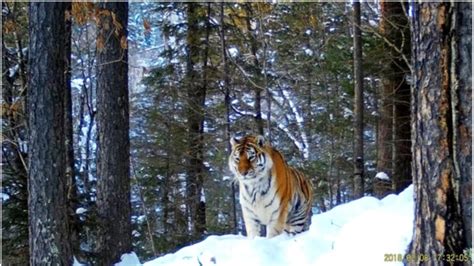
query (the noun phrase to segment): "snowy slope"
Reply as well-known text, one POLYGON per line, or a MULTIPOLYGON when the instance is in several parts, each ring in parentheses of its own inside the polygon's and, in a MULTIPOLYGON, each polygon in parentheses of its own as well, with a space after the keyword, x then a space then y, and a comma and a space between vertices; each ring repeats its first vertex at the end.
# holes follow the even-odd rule
MULTIPOLYGON (((199 243, 183 248, 175 253, 166 255, 144 264, 146 266, 169 265, 183 266, 190 265, 233 265, 237 266, 266 265, 278 266, 279 265, 385 265, 385 254, 404 254, 412 236, 414 212, 413 190, 411 186, 398 195, 390 195, 381 200, 371 197, 366 197, 336 207, 325 213, 313 216, 310 230, 293 237, 282 235, 271 239, 259 238, 251 240, 245 237, 233 235, 211 236, 199 243)), ((140 265, 135 254, 123 256, 124 261, 118 265, 140 265)), ((402 262, 395 263, 391 261, 390 265, 402 265, 402 262)))

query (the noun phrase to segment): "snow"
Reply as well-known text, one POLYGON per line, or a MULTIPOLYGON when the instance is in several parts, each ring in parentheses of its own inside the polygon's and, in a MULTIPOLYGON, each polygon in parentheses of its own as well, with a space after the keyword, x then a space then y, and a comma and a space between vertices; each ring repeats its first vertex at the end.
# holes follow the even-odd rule
MULTIPOLYGON (((130 252, 132 253, 127 253, 122 255, 121 257, 121 261, 117 263, 113 264, 116 266, 140 266, 142 265, 139 260, 137 256, 134 252, 130 252)), ((84 266, 87 264, 82 264, 74 257, 73 265, 71 266, 84 266)))
POLYGON ((229 53, 231 57, 236 57, 239 53, 238 49, 234 47, 232 47, 228 49, 228 53, 229 53))
MULTIPOLYGON (((185 247, 173 254, 166 255, 145 263, 144 266, 173 265, 185 266, 190 265, 283 265, 384 265, 384 254, 404 254, 407 247, 412 237, 414 214, 413 187, 411 186, 398 195, 390 195, 381 200, 371 197, 366 197, 338 206, 327 212, 313 216, 310 231, 294 236, 282 235, 269 239, 259 237, 252 240, 240 235, 210 236, 200 243, 185 247)), ((125 257, 127 264, 123 260, 121 265, 139 265, 135 254, 130 254, 125 257)), ((390 265, 403 265, 403 262, 391 262, 390 265)))
POLYGON ((10 68, 9 69, 9 77, 12 78, 13 78, 18 71, 19 70, 19 66, 18 64, 10 68))
POLYGON ((139 260, 137 256, 134 252, 130 252, 132 253, 123 254, 121 257, 121 262, 115 264, 115 266, 129 266, 142 265, 139 260))
POLYGON ((348 118, 352 116, 353 116, 353 111, 350 109, 346 107, 344 107, 343 110, 343 114, 344 118, 348 118))
POLYGON ((77 79, 73 79, 71 82, 71 86, 74 88, 79 89, 84 85, 84 80, 81 78, 75 78, 77 79))
POLYGON ((5 201, 11 198, 10 197, 8 194, 4 193, 0 193, 1 194, 2 204, 4 200, 5 201))
POLYGON ((73 259, 73 265, 71 266, 82 266, 85 264, 81 264, 76 258, 75 256, 73 259))
POLYGON ((84 213, 87 212, 87 209, 83 208, 84 207, 80 207, 76 209, 76 214, 78 214, 79 215, 84 213))
POLYGON ((226 176, 223 176, 222 180, 225 181, 229 180, 233 180, 234 178, 230 176, 224 175, 226 176))
POLYGON ((201 194, 200 199, 201 202, 206 202, 205 196, 204 189, 201 189, 201 193, 199 194, 201 194))
POLYGON ((390 177, 384 172, 378 172, 375 177, 376 178, 382 180, 390 180, 390 177))

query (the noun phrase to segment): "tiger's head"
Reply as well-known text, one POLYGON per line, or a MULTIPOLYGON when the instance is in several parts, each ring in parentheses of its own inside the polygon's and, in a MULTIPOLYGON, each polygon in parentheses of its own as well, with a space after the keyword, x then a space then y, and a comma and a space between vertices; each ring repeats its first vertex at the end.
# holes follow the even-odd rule
POLYGON ((269 147, 263 136, 248 135, 239 140, 233 137, 230 140, 232 148, 228 163, 230 169, 237 178, 242 181, 249 180, 253 180, 266 174, 272 167, 273 163, 268 153, 269 147))

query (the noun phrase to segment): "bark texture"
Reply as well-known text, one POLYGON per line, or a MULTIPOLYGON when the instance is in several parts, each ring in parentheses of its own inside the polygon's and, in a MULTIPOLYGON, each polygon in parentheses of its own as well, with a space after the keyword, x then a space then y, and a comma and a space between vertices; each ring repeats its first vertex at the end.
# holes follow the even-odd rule
POLYGON ((455 187, 455 193, 459 198, 464 223, 466 244, 472 249, 472 71, 471 73, 472 65, 472 3, 457 3, 454 7, 453 27, 458 32, 458 36, 451 39, 451 47, 453 53, 451 63, 451 71, 454 71, 451 82, 453 89, 451 93, 451 103, 454 107, 453 114, 453 134, 454 138, 453 149, 456 174, 456 180, 459 180, 459 186, 455 187))
MULTIPOLYGON (((203 153, 204 113, 204 109, 206 94, 206 84, 199 80, 195 67, 199 59, 200 51, 200 30, 198 24, 200 20, 199 9, 199 3, 188 3, 187 15, 188 17, 187 48, 187 75, 186 79, 187 99, 188 104, 187 109, 188 145, 189 145, 188 160, 187 192, 189 201, 189 213, 192 223, 192 234, 194 238, 200 238, 205 230, 205 203, 201 197, 203 190, 204 176, 203 153)), ((207 61, 206 54, 203 62, 207 61)), ((206 67, 204 67, 204 72, 206 71, 206 67)))
MULTIPOLYGON (((470 52, 471 42, 471 3, 422 3, 413 5, 413 49, 414 83, 412 89, 413 96, 412 103, 413 178, 415 193, 415 227, 413 239, 409 249, 409 264, 440 265, 450 264, 447 255, 461 255, 470 245, 470 212, 472 205, 471 191, 466 189, 467 185, 471 186, 471 104, 472 99, 471 84, 471 56, 470 52)), ((462 259, 451 262, 457 265, 472 265, 469 261, 462 259)))
POLYGON ((100 230, 98 247, 99 265, 110 265, 119 261, 121 255, 132 251, 131 230, 130 173, 129 153, 130 149, 129 138, 129 112, 127 51, 123 46, 123 39, 127 36, 128 3, 99 3, 101 9, 111 11, 110 15, 104 13, 98 26, 98 38, 104 38, 104 48, 99 47, 97 55, 97 127, 98 134, 97 191, 97 203, 100 225, 100 230), (118 22, 122 29, 118 28, 118 22))
MULTIPOLYGON (((225 91, 224 100, 225 108, 226 112, 225 137, 227 144, 227 153, 230 154, 231 150, 230 138, 231 138, 230 118, 231 114, 230 112, 231 108, 230 87, 229 71, 228 67, 227 56, 227 48, 225 34, 226 36, 226 28, 224 20, 225 13, 224 12, 224 7, 225 3, 222 2, 220 5, 220 21, 221 29, 220 27, 221 49, 222 63, 223 67, 222 78, 224 82, 223 86, 225 91)), ((232 211, 233 225, 233 230, 234 234, 237 234, 238 230, 237 216, 236 205, 236 191, 234 182, 231 182, 232 211)))
POLYGON ((28 192, 30 263, 32 265, 72 265, 72 253, 69 236, 67 190, 65 134, 65 95, 66 79, 64 74, 66 70, 66 52, 63 41, 66 33, 65 12, 70 3, 31 3, 29 9, 29 22, 30 36, 28 66, 30 66, 29 73, 28 105, 29 121, 29 157, 28 192))
POLYGON ((353 4, 354 11, 353 16, 354 52, 353 58, 354 70, 354 133, 354 177, 353 175, 354 185, 353 198, 359 198, 364 195, 364 159, 363 124, 363 83, 362 60, 362 44, 360 27, 361 23, 360 3, 355 1, 353 4))
MULTIPOLYGON (((382 87, 380 95, 380 114, 378 122, 377 137, 377 172, 385 172, 391 179, 393 176, 393 122, 393 103, 394 85, 392 85, 398 81, 393 82, 391 64, 387 64, 384 70, 384 77, 382 81, 382 87)), ((398 29, 392 27, 394 22, 392 14, 393 10, 392 6, 399 3, 381 1, 381 11, 382 17, 380 22, 381 26, 380 31, 389 41, 394 41, 390 38, 392 32, 398 29)), ((382 180, 376 179, 374 182, 374 193, 380 198, 391 192, 391 182, 387 186, 387 182, 382 180)), ((388 53, 387 61, 392 59, 392 53, 388 53)), ((384 44, 384 48, 390 45, 384 44)))

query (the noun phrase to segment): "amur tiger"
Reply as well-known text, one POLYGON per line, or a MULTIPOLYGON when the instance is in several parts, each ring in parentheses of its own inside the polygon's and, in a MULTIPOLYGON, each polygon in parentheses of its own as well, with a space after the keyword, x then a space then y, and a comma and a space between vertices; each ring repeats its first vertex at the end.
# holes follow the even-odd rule
POLYGON ((239 182, 240 201, 242 208, 244 220, 248 237, 252 238, 260 235, 260 225, 266 225, 266 237, 270 238, 285 232, 293 235, 307 230, 311 222, 312 191, 311 184, 302 173, 288 165, 280 152, 268 144, 262 136, 249 135, 238 140, 232 136, 231 141, 232 151, 228 161, 230 170, 239 182))

